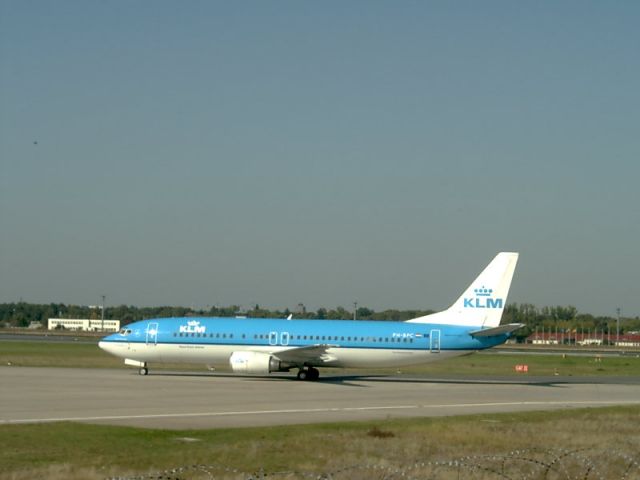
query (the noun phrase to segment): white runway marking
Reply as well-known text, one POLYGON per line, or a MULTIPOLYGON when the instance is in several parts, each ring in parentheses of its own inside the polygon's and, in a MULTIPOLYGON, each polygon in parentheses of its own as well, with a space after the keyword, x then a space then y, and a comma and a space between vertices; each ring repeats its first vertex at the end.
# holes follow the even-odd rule
POLYGON ((0 420, 0 424, 21 424, 48 423, 70 421, 108 421, 146 419, 202 417, 221 417, 228 416, 261 415, 297 414, 310 413, 327 413, 386 410, 401 410, 424 409, 496 407, 540 406, 545 407, 559 406, 568 407, 618 405, 633 405, 640 404, 640 400, 618 401, 605 401, 535 401, 513 402, 468 403, 460 404, 420 405, 375 406, 357 407, 339 407, 323 408, 266 410, 214 412, 153 414, 79 417, 43 418, 0 420))
POLYGON ((0 425, 43 424, 65 421, 121 425, 149 428, 184 429, 224 428, 329 422, 376 420, 390 418, 428 417, 509 412, 620 405, 640 405, 640 379, 587 379, 574 383, 558 378, 531 383, 502 384, 499 377, 492 383, 466 382, 466 378, 431 382, 418 379, 393 378, 380 381, 365 378, 355 384, 291 382, 285 384, 271 379, 189 375, 160 375, 141 378, 135 375, 113 370, 0 367, 0 425))

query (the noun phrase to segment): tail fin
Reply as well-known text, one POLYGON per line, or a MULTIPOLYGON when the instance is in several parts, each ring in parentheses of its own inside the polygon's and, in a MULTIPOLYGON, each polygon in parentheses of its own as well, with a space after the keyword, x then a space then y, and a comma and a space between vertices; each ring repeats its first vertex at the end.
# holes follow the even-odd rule
POLYGON ((444 311, 413 319, 407 322, 412 323, 427 323, 446 324, 487 328, 495 327, 499 325, 518 258, 519 253, 505 252, 500 252, 465 291, 451 307, 444 311))

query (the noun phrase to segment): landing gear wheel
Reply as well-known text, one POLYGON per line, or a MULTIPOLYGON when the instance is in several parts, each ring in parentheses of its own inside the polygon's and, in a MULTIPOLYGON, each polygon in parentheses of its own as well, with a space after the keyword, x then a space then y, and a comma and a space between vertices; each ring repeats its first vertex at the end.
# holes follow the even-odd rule
POLYGON ((319 371, 315 368, 311 367, 307 367, 299 370, 297 374, 297 378, 300 380, 305 380, 314 381, 318 379, 319 377, 319 371))
POLYGON ((141 367, 139 370, 139 375, 143 375, 143 376, 148 374, 148 369, 145 367, 141 367))

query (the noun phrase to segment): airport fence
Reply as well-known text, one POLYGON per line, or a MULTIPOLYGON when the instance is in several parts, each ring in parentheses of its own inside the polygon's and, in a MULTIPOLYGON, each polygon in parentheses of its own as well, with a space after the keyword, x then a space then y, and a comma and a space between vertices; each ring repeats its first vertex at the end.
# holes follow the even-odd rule
POLYGON ((475 480, 592 480, 640 480, 640 452, 624 449, 589 449, 574 450, 553 449, 549 450, 534 449, 513 451, 503 455, 486 455, 466 456, 450 460, 418 461, 406 465, 361 464, 348 466, 325 472, 305 472, 297 470, 244 472, 240 470, 216 464, 183 466, 159 472, 137 476, 111 477, 106 480, 202 480, 206 479, 261 480, 271 479, 282 480, 298 479, 311 480, 421 480, 425 479, 434 480, 470 479, 475 480))

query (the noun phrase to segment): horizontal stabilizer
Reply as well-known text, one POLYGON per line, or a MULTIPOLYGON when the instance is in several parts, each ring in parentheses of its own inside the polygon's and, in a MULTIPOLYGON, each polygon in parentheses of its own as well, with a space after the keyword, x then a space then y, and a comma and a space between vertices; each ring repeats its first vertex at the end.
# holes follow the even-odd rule
POLYGON ((517 323, 508 324, 502 325, 496 327, 478 330, 469 333, 473 337, 488 337, 502 335, 510 333, 521 328, 525 326, 524 324, 517 323))

